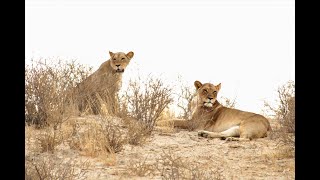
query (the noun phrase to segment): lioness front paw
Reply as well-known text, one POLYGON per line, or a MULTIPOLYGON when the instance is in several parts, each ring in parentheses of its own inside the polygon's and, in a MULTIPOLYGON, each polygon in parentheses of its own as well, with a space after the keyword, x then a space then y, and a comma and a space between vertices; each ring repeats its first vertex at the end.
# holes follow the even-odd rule
POLYGON ((209 132, 205 131, 201 130, 203 131, 198 131, 198 136, 204 137, 207 138, 209 134, 207 133, 209 132))

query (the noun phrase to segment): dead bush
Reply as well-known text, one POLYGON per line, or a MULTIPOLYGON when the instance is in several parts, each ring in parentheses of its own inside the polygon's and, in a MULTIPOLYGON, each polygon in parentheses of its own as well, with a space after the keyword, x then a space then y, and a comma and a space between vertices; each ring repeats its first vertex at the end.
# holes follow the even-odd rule
POLYGON ((127 132, 126 137, 129 144, 134 145, 140 145, 144 143, 150 133, 149 129, 141 122, 136 119, 127 117, 122 120, 124 120, 124 124, 126 124, 127 130, 127 132))
POLYGON ((148 176, 154 176, 156 172, 155 164, 151 163, 147 163, 147 159, 148 159, 147 157, 142 160, 134 160, 136 161, 130 160, 128 167, 127 165, 127 168, 129 172, 130 173, 141 177, 148 176))
POLYGON ((161 176, 162 179, 170 180, 179 179, 192 179, 209 180, 214 179, 216 180, 221 179, 225 179, 220 168, 216 167, 209 166, 206 164, 202 164, 195 162, 191 162, 184 158, 173 153, 173 150, 169 150, 167 151, 163 151, 158 158, 156 158, 155 162, 148 162, 148 157, 141 159, 135 161, 131 160, 127 168, 130 173, 134 175, 151 177, 156 176, 161 176))
POLYGON ((191 107, 191 103, 193 99, 196 95, 196 90, 194 87, 183 85, 182 86, 181 84, 179 93, 177 94, 178 96, 178 101, 177 106, 182 110, 182 114, 179 115, 178 118, 186 119, 186 120, 191 118, 192 112, 191 107))
POLYGON ((224 97, 222 96, 219 100, 220 103, 224 106, 230 108, 235 108, 236 102, 236 97, 232 99, 230 99, 226 97, 224 97))
POLYGON ((88 162, 82 162, 78 166, 70 160, 65 162, 63 160, 59 159, 55 159, 51 158, 41 157, 42 158, 37 158, 31 159, 27 158, 25 162, 25 179, 28 180, 43 180, 47 179, 66 180, 71 180, 84 178, 87 172, 87 170, 90 165, 88 162))
POLYGON ((63 139, 62 134, 61 132, 50 127, 46 127, 44 130, 37 139, 40 144, 41 152, 52 152, 55 150, 56 146, 62 143, 63 139))
POLYGON ((127 106, 128 110, 128 115, 133 118, 137 120, 143 124, 150 133, 154 129, 155 123, 159 118, 161 114, 164 110, 173 100, 171 96, 172 94, 172 88, 165 86, 162 80, 157 78, 149 77, 145 81, 141 81, 141 79, 134 81, 130 80, 129 84, 128 89, 125 94, 125 102, 127 106))
POLYGON ((42 127, 46 124, 51 124, 56 126, 63 121, 65 117, 69 115, 67 110, 70 103, 66 103, 68 98, 70 97, 70 89, 87 77, 91 70, 91 69, 76 63, 74 59, 70 62, 62 60, 58 58, 56 59, 44 59, 32 60, 30 65, 26 65, 25 70, 25 120, 27 124, 34 124, 38 127, 42 127))
POLYGON ((82 152, 82 154, 94 157, 101 156, 108 156, 111 154, 116 153, 122 150, 123 145, 127 143, 127 138, 126 140, 125 134, 121 128, 121 126, 112 122, 111 117, 107 117, 101 116, 99 118, 91 120, 87 120, 87 122, 78 123, 73 127, 75 128, 73 137, 68 141, 69 145, 71 149, 76 149, 82 152))
POLYGON ((295 144, 295 86, 294 81, 288 81, 288 82, 283 85, 282 85, 277 89, 278 99, 276 99, 277 105, 275 106, 270 105, 270 103, 266 102, 265 103, 265 112, 269 113, 271 112, 270 116, 274 116, 272 117, 279 122, 280 126, 279 128, 273 128, 273 130, 270 134, 271 139, 272 138, 279 138, 281 142, 285 145, 290 145, 291 149, 291 154, 293 154, 293 152, 295 144))
POLYGON ((159 156, 161 157, 157 159, 156 168, 160 173, 163 179, 182 179, 182 175, 184 170, 189 166, 188 163, 183 162, 182 158, 177 156, 174 154, 169 150, 169 152, 162 151, 164 152, 159 156))
POLYGON ((267 110, 271 111, 273 117, 274 116, 277 121, 278 119, 281 126, 281 130, 290 133, 294 133, 295 131, 295 85, 293 81, 288 81, 287 83, 281 86, 277 89, 278 97, 279 98, 275 101, 277 102, 277 106, 272 106, 267 102, 265 102, 265 106, 267 110))
MULTIPOLYGON (((102 126, 102 130, 109 146, 108 151, 112 153, 116 153, 122 150, 124 144, 125 144, 127 140, 126 138, 128 137, 124 137, 124 133, 121 129, 121 125, 117 125, 107 121, 102 126)), ((136 130, 138 130, 137 128, 136 130)))
POLYGON ((160 172, 162 179, 166 179, 170 180, 177 179, 192 179, 209 180, 213 179, 216 180, 225 179, 225 178, 222 174, 219 168, 217 167, 206 166, 205 164, 201 164, 196 162, 191 162, 175 154, 174 154, 170 148, 168 152, 164 151, 156 161, 158 161, 154 164, 156 165, 156 169, 160 172))

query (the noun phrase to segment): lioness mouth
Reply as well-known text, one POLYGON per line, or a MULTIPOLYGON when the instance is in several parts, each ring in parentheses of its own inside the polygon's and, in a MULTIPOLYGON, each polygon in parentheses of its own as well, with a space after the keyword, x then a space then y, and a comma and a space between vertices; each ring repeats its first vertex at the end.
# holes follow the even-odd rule
POLYGON ((121 69, 117 69, 116 72, 121 73, 125 72, 124 71, 124 69, 120 70, 121 69))
POLYGON ((205 107, 212 107, 214 105, 210 102, 205 102, 203 103, 205 107))

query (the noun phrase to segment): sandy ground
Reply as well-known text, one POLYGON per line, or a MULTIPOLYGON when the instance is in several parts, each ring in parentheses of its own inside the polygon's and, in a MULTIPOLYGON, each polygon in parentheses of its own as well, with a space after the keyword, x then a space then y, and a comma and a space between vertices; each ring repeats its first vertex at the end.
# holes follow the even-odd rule
POLYGON ((90 179, 94 180, 111 179, 249 179, 294 179, 295 175, 295 162, 294 157, 286 157, 281 155, 281 149, 283 148, 277 139, 266 138, 249 141, 248 142, 226 141, 218 139, 209 139, 198 137, 197 132, 176 129, 172 132, 168 133, 164 133, 160 128, 152 132, 151 136, 141 145, 132 145, 126 144, 121 151, 113 155, 102 161, 101 158, 82 155, 79 151, 71 149, 67 143, 61 143, 53 153, 40 153, 35 146, 36 136, 41 134, 41 130, 36 130, 26 127, 26 160, 41 158, 48 158, 52 161, 71 162, 75 164, 82 164, 84 175, 76 179, 90 179), (84 168, 84 162, 89 164, 84 168))

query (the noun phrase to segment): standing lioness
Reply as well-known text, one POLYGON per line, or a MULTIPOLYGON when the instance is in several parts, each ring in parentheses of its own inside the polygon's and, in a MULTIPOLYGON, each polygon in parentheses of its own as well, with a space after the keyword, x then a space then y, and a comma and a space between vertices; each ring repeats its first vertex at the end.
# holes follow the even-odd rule
POLYGON ((267 136, 267 131, 271 130, 270 123, 264 116, 257 114, 236 109, 225 107, 219 103, 217 99, 217 95, 221 87, 221 83, 216 86, 210 83, 203 84, 199 81, 195 81, 194 84, 197 90, 196 96, 192 104, 193 111, 192 115, 191 120, 174 120, 174 125, 178 127, 187 128, 192 125, 199 130, 198 133, 199 136, 215 138, 227 138, 230 140, 250 140, 256 138, 262 138, 267 136))
POLYGON ((79 83, 76 89, 76 99, 79 105, 79 110, 83 111, 87 109, 91 109, 94 114, 100 113, 102 103, 104 106, 104 111, 108 111, 109 114, 115 114, 118 108, 118 104, 116 96, 121 86, 122 74, 132 58, 134 54, 131 50, 129 53, 120 52, 114 53, 109 51, 110 59, 101 64, 98 70, 97 70, 83 81, 79 83))

